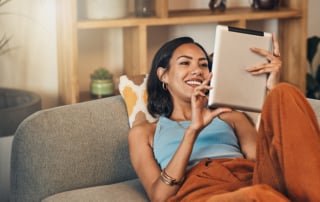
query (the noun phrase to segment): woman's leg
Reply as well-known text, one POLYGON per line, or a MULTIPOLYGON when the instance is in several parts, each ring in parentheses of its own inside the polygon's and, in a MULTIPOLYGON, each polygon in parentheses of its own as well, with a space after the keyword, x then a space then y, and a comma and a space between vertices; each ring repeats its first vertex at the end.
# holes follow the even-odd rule
POLYGON ((233 192, 230 192, 212 196, 207 200, 204 202, 290 202, 290 200, 288 199, 280 193, 274 190, 274 189, 267 185, 263 184, 258 184, 256 185, 249 186, 247 187, 241 188, 233 192))
POLYGON ((267 184, 286 195, 293 201, 320 201, 320 196, 318 192, 320 185, 320 132, 318 123, 314 112, 302 93, 296 88, 288 84, 279 84, 271 91, 267 97, 262 111, 260 128, 259 129, 257 151, 257 161, 254 172, 253 184, 267 184))
POLYGON ((170 198, 167 202, 199 202, 273 202, 290 202, 286 197, 269 186, 260 184, 251 186, 252 184, 252 176, 255 163, 252 161, 244 159, 217 159, 215 160, 203 160, 187 174, 185 182, 180 188, 176 195, 170 198))

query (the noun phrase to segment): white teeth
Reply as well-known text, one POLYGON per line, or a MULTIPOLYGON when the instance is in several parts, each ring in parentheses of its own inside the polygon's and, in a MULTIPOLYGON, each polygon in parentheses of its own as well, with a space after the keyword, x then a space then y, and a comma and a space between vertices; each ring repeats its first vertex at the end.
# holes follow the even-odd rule
POLYGON ((187 84, 194 85, 201 85, 201 82, 199 81, 187 81, 187 84))

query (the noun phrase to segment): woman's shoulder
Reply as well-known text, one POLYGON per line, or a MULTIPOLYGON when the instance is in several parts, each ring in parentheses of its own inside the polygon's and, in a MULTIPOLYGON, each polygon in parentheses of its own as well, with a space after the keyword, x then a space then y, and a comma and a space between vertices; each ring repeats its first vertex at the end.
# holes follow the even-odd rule
POLYGON ((145 122, 138 124, 132 127, 131 130, 148 130, 152 129, 156 127, 158 121, 152 122, 145 121, 145 122))
POLYGON ((146 121, 147 122, 141 123, 132 127, 129 132, 129 135, 139 135, 144 134, 148 135, 150 134, 154 134, 155 130, 156 130, 157 122, 155 122, 151 123, 146 121))
POLYGON ((129 132, 129 142, 135 143, 134 142, 138 141, 139 145, 141 145, 141 141, 142 141, 146 143, 151 146, 153 145, 153 139, 157 124, 157 122, 149 123, 150 122, 146 122, 142 123, 132 127, 129 132))
POLYGON ((246 115, 242 112, 241 111, 233 110, 233 111, 225 113, 220 114, 219 117, 222 120, 226 122, 231 125, 231 127, 235 128, 234 127, 234 124, 237 122, 239 122, 247 119, 246 115))

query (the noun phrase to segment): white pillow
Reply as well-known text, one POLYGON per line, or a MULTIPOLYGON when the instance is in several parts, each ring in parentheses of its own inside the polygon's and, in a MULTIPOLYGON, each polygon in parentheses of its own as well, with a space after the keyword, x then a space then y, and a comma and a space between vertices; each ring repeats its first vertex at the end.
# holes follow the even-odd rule
POLYGON ((122 75, 121 77, 120 75, 119 87, 119 91, 125 102, 129 119, 129 123, 130 127, 146 122, 153 122, 157 121, 157 119, 151 116, 147 109, 147 99, 148 97, 146 89, 147 77, 147 75, 143 75, 133 76, 122 75))

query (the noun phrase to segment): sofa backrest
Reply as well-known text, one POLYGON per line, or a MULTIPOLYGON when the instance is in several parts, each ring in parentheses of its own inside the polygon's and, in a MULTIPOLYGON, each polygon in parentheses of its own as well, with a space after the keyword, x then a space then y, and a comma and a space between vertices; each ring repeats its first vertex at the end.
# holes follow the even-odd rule
POLYGON ((11 201, 38 201, 50 195, 64 191, 80 188, 113 183, 136 178, 136 176, 129 159, 127 137, 129 129, 128 119, 125 105, 120 95, 108 98, 43 110, 32 115, 22 122, 15 133, 12 147, 11 166, 11 201))

